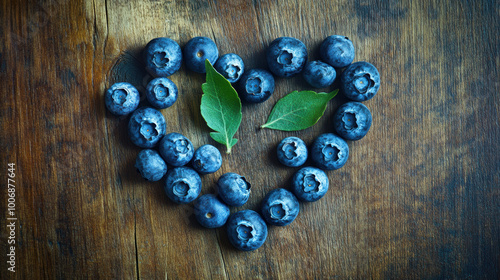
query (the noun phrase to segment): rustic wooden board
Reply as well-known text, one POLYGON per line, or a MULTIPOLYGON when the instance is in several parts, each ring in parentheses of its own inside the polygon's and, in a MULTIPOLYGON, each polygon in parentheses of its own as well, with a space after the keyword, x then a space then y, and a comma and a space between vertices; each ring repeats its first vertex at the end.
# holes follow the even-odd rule
MULTIPOLYGON (((0 264, 1 279, 163 279, 238 279, 242 278, 323 279, 498 279, 500 275, 500 197, 499 52, 499 1, 297 1, 85 1, 51 0, 37 2, 4 0, 0 9, 1 30, 0 69, 2 100, 0 104, 2 190, 0 194, 1 231, 0 264), (103 100, 104 90, 116 81, 130 81, 142 91, 148 80, 139 55, 146 42, 161 35, 176 40, 182 46, 193 36, 213 37, 222 53, 235 52, 242 56, 248 68, 266 67, 263 54, 267 45, 278 36, 294 36, 306 43, 311 59, 317 59, 319 42, 332 33, 351 37, 356 49, 356 59, 372 62, 379 70, 383 81, 377 97, 365 103, 371 110, 374 122, 366 138, 349 144, 352 153, 344 168, 328 173, 331 183, 329 193, 318 202, 303 204, 297 220, 285 228, 270 227, 267 243, 254 252, 239 252, 231 247, 224 229, 212 230, 202 229, 193 218, 192 205, 178 206, 167 200, 160 183, 144 182, 132 167, 139 149, 130 144, 126 132, 127 118, 116 118, 106 111, 103 100), (9 251, 7 171, 8 163, 15 163, 16 273, 7 272, 9 251)), ((242 125, 236 136, 239 141, 231 155, 223 155, 224 164, 217 173, 203 176, 203 193, 214 192, 214 182, 225 172, 236 172, 248 177, 254 188, 248 205, 231 210, 258 209, 259 202, 270 189, 288 186, 295 169, 282 167, 275 157, 275 147, 284 136, 299 136, 309 144, 320 134, 332 131, 330 119, 336 108, 346 100, 340 95, 330 102, 324 117, 313 128, 293 133, 259 129, 277 100, 292 90, 309 88, 301 77, 277 80, 277 91, 266 103, 244 107, 242 125)), ((175 106, 163 111, 170 132, 179 132, 189 137, 196 147, 209 142, 224 150, 211 139, 199 111, 203 75, 188 72, 185 67, 171 77, 181 91, 175 106)))

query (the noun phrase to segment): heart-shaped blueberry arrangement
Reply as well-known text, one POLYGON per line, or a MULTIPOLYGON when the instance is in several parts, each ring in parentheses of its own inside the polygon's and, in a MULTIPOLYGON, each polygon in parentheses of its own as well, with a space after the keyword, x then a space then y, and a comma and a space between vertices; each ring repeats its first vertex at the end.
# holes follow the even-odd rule
MULTIPOLYGON (((147 71, 154 77, 147 86, 145 95, 151 107, 138 108, 140 97, 139 91, 128 82, 114 83, 105 93, 105 103, 108 110, 115 115, 123 116, 131 114, 128 126, 129 137, 134 144, 142 148, 137 157, 135 166, 142 177, 150 181, 164 180, 164 189, 169 199, 178 204, 194 203, 195 217, 203 227, 216 228, 226 225, 228 236, 232 245, 241 250, 250 251, 258 248, 266 241, 268 225, 283 226, 290 224, 299 214, 299 201, 310 202, 316 201, 323 197, 329 188, 329 180, 324 170, 337 170, 345 164, 349 155, 349 148, 345 140, 359 140, 367 134, 372 122, 370 110, 361 102, 373 98, 381 85, 378 70, 368 62, 353 62, 355 53, 353 44, 347 37, 335 35, 326 38, 319 48, 321 60, 307 62, 307 48, 300 40, 290 37, 281 37, 274 40, 269 46, 266 53, 269 71, 264 69, 245 69, 243 60, 237 54, 231 53, 219 57, 219 51, 214 41, 206 37, 194 37, 181 49, 178 43, 168 38, 156 38, 148 43, 142 53, 147 71), (266 101, 273 94, 275 85, 274 76, 289 77, 302 73, 303 77, 312 87, 321 88, 330 86, 336 78, 338 69, 345 68, 340 75, 340 90, 351 101, 344 104, 334 113, 333 124, 336 133, 327 133, 317 136, 309 150, 303 140, 296 137, 288 137, 282 140, 277 147, 277 158, 284 166, 301 167, 309 157, 315 166, 300 168, 293 176, 291 190, 280 188, 271 191, 263 198, 260 214, 252 210, 242 210, 230 215, 230 206, 242 206, 248 201, 251 191, 251 186, 244 176, 231 172, 223 174, 217 181, 217 194, 208 194, 198 197, 202 187, 201 174, 215 173, 223 165, 220 151, 212 145, 206 144, 195 150, 190 140, 183 135, 175 132, 167 134, 166 122, 160 110, 171 106, 177 101, 178 89, 168 77, 179 70, 183 60, 189 70, 200 73, 207 73, 207 84, 210 69, 214 69, 237 89, 237 94, 245 103, 258 103, 266 101)), ((223 134, 212 135, 217 142, 230 142, 229 148, 236 144, 236 139, 216 139, 223 134)), ((223 121, 211 125, 224 130, 230 125, 223 121)), ((291 107, 290 114, 300 114, 291 107)), ((215 102, 224 102, 216 97, 215 102)), ((304 98, 303 103, 309 102, 308 98, 304 98)), ((215 111, 220 109, 208 108, 215 111)))

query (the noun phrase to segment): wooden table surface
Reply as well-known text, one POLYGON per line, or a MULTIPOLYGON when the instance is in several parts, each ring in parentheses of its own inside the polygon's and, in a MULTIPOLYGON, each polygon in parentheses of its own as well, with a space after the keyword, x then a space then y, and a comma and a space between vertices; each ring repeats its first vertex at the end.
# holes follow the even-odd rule
MULTIPOLYGON (((3 0, 0 9, 0 79, 2 83, 0 109, 1 180, 0 203, 1 228, 0 277, 6 279, 250 279, 498 279, 500 275, 500 170, 499 1, 306 1, 72 1, 68 0, 20 1, 3 0), (381 76, 381 88, 376 96, 365 103, 373 114, 373 124, 366 138, 349 144, 351 154, 345 167, 328 173, 331 188, 319 202, 301 204, 299 217, 288 227, 270 227, 266 243, 254 252, 239 252, 230 245, 225 229, 202 229, 193 218, 193 205, 176 205, 168 200, 160 182, 146 182, 135 172, 134 161, 139 151, 126 136, 127 117, 115 117, 106 110, 103 98, 106 88, 118 81, 129 81, 143 91, 149 79, 139 54, 148 41, 156 37, 171 37, 182 46, 193 36, 208 36, 217 42, 220 53, 237 52, 248 68, 265 67, 264 51, 272 40, 281 36, 293 36, 307 44, 310 60, 318 59, 318 46, 327 35, 347 35, 354 43, 357 61, 368 61, 377 67, 381 76), (8 182, 15 190, 15 206, 10 216, 8 182), (15 250, 15 272, 8 272, 11 248, 15 250), (15 163, 15 170, 8 171, 8 163, 15 163), (10 173, 15 174, 15 182, 7 180, 10 173), (13 222, 13 232, 7 226, 13 222)), ((179 86, 179 98, 173 107, 161 111, 167 120, 167 132, 179 132, 191 139, 195 147, 208 143, 217 146, 223 153, 223 167, 216 173, 203 176, 203 193, 213 193, 216 179, 226 171, 244 174, 254 187, 248 204, 231 210, 257 209, 266 192, 278 187, 288 187, 295 168, 281 167, 275 155, 276 144, 286 136, 299 136, 309 145, 321 133, 332 132, 331 115, 346 99, 339 94, 329 104, 323 118, 314 127, 294 133, 260 129, 277 100, 293 90, 311 89, 300 76, 288 79, 276 78, 276 93, 265 103, 243 107, 243 122, 235 137, 240 140, 229 156, 211 137, 199 109, 205 75, 189 72, 184 66, 170 78, 179 86)), ((336 89, 338 83, 323 91, 336 89)))

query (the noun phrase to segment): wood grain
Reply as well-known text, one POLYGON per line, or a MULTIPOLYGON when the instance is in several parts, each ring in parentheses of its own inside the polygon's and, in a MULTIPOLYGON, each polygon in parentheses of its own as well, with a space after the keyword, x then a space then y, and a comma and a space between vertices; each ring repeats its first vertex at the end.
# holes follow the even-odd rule
MULTIPOLYGON (((499 29, 500 5, 498 1, 266 1, 89 1, 50 0, 39 1, 3 1, 0 6, 0 73, 2 100, 0 107, 2 170, 7 170, 7 163, 16 163, 16 273, 7 272, 7 172, 1 172, 4 187, 0 193, 1 232, 0 271, 1 279, 369 279, 498 279, 500 275, 500 172, 499 29), (316 60, 320 41, 332 34, 347 35, 355 44, 357 61, 365 60, 375 65, 381 74, 382 86, 376 97, 365 103, 373 114, 373 125, 365 139, 349 143, 351 157, 342 169, 327 173, 331 182, 327 196, 314 203, 303 203, 297 220, 283 228, 270 227, 266 244, 254 252, 239 252, 230 246, 224 229, 210 230, 201 228, 193 218, 193 205, 174 205, 164 194, 161 183, 144 182, 132 167, 139 149, 127 139, 127 117, 115 118, 104 108, 104 90, 118 80, 131 82, 143 92, 150 77, 145 73, 140 51, 153 37, 171 37, 182 46, 193 36, 207 36, 215 40, 221 53, 237 52, 248 68, 266 68, 265 47, 278 36, 294 36, 307 44, 310 60, 316 60)), ((221 173, 234 172, 247 176, 253 187, 249 203, 237 209, 258 209, 260 201, 270 189, 288 186, 296 169, 281 167, 275 155, 276 144, 286 136, 299 136, 309 145, 320 133, 331 132, 331 116, 346 99, 340 95, 331 101, 324 116, 314 127, 296 133, 260 129, 277 100, 293 90, 310 89, 300 76, 290 79, 276 78, 276 92, 266 103, 243 107, 243 121, 235 137, 240 140, 217 173, 203 176, 203 193, 215 192, 214 184, 221 173)), ((190 138, 196 147, 209 143, 225 149, 211 140, 199 110, 203 75, 190 72, 184 67, 171 77, 179 89, 179 99, 173 107, 162 111, 166 119, 168 132, 179 132, 190 138)), ((337 83, 323 91, 336 89, 337 83)))

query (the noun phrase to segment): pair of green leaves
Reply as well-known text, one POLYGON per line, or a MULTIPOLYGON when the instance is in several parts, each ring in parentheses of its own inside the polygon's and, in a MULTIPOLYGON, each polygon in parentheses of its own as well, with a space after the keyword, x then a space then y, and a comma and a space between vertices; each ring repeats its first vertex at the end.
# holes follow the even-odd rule
MULTIPOLYGON (((242 118, 241 107, 242 109, 241 101, 236 91, 231 85, 229 81, 215 70, 208 60, 205 61, 206 73, 206 82, 202 86, 203 93, 200 107, 202 116, 206 121, 208 126, 216 132, 210 132, 210 136, 216 141, 226 146, 228 154, 232 148, 238 141, 233 137, 241 123, 242 118)), ((336 96, 338 90, 328 93, 317 93, 313 91, 295 91, 280 99, 273 108, 267 122, 260 127, 265 128, 289 131, 295 131, 305 129, 315 124, 321 117, 325 110, 329 100, 336 96)))

